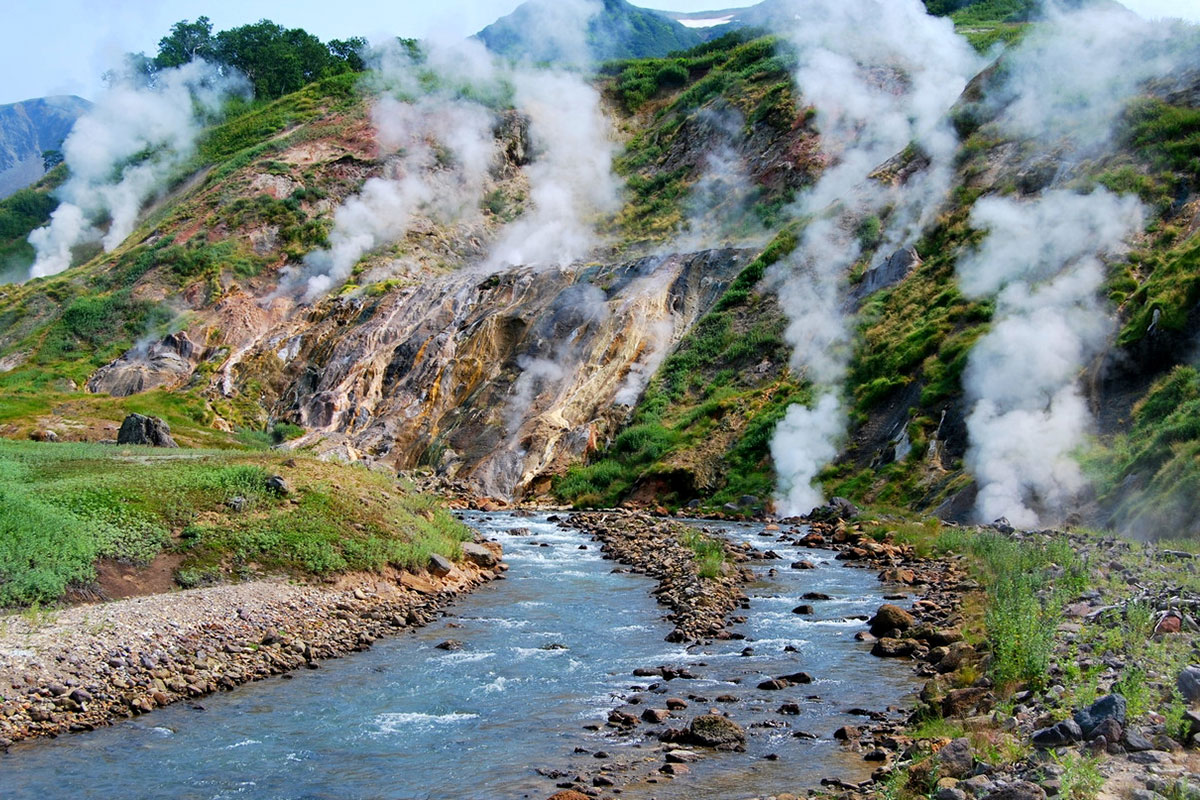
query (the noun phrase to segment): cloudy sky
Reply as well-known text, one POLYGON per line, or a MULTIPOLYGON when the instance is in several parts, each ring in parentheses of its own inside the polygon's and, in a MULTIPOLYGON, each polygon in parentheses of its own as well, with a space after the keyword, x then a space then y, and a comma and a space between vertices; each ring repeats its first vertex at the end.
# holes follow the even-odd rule
MULTIPOLYGON (((54 94, 78 94, 92 99, 100 89, 99 75, 128 51, 156 52, 157 42, 175 21, 208 15, 217 31, 267 18, 289 27, 302 27, 326 40, 360 35, 372 38, 394 35, 421 37, 434 33, 468 36, 515 8, 522 0, 361 0, 332 4, 327 0, 291 0, 287 4, 272 0, 107 0, 103 4, 90 0, 5 0, 0 29, 0 104, 54 94)), ((1200 0, 1123 0, 1128 5, 1146 14, 1181 16, 1200 22, 1200 0)), ((746 0, 636 0, 637 5, 684 11, 692 11, 754 4, 746 0)))

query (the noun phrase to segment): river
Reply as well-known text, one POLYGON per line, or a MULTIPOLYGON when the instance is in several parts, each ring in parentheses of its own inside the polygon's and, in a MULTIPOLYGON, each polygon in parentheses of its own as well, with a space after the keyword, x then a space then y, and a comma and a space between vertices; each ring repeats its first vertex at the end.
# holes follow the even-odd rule
POLYGON ((283 678, 263 681, 89 733, 16 746, 0 760, 0 797, 13 799, 148 797, 205 800, 224 798, 382 798, 410 800, 545 798, 557 782, 534 770, 569 774, 596 769, 595 750, 608 751, 613 762, 661 759, 659 743, 640 734, 620 738, 603 725, 609 711, 634 694, 655 708, 668 696, 691 698, 669 723, 679 728, 727 694, 738 702, 721 706, 749 730, 747 753, 716 753, 696 763, 685 777, 626 785, 624 798, 747 797, 810 787, 826 774, 860 780, 870 768, 831 739, 834 729, 863 720, 847 713, 852 708, 884 709, 912 691, 914 680, 907 663, 874 659, 853 636, 864 624, 853 617, 874 612, 885 590, 871 571, 844 568, 832 552, 795 547, 753 524, 721 525, 730 536, 780 553, 782 560, 758 562, 746 622, 732 627, 747 639, 691 648, 664 641, 671 628, 651 596, 651 579, 614 570, 590 538, 535 515, 466 515, 469 523, 503 543, 510 572, 456 604, 445 617, 420 630, 378 642, 371 650, 283 678), (632 677, 635 667, 686 665, 698 679, 677 679, 649 691, 650 679, 632 677), (814 675, 815 683, 781 691, 757 691, 759 680, 801 670, 814 675), (812 602, 817 612, 810 617, 791 613, 800 602, 812 602), (800 715, 777 714, 783 702, 797 702, 800 715), (803 557, 817 569, 792 571, 788 564, 803 557), (436 649, 448 638, 464 643, 458 652, 436 649), (806 592, 828 593, 832 600, 802 601, 806 592))

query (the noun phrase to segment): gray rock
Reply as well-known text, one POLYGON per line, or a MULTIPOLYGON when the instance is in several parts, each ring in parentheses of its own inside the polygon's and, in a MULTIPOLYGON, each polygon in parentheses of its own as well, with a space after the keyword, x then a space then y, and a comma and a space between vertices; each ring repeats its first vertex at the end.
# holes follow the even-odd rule
POLYGON ((117 443, 124 445, 141 445, 170 448, 178 448, 177 443, 171 438, 169 425, 162 418, 144 416, 140 414, 131 414, 124 419, 118 434, 117 443))
POLYGON ((1126 747, 1129 751, 1136 752, 1146 751, 1154 749, 1153 743, 1136 729, 1129 728, 1124 731, 1124 742, 1126 747))
POLYGON ((991 791, 993 784, 990 778, 985 775, 976 775, 962 781, 958 785, 961 789, 977 797, 981 796, 991 791))
POLYGON ((937 752, 937 762, 940 768, 939 775, 952 778, 960 779, 969 776, 974 768, 975 762, 969 742, 965 737, 954 740, 937 752))
POLYGON ((1046 794, 1042 788, 1032 783, 1025 781, 1014 781, 1006 786, 993 791, 986 795, 986 800, 1045 800, 1046 794))
POLYGON ((1091 740, 1096 734, 1096 730, 1105 719, 1113 719, 1123 728, 1126 722, 1127 703, 1124 697, 1119 694, 1111 694, 1096 701, 1086 709, 1082 709, 1075 712, 1074 719, 1082 731, 1084 739, 1091 740))
POLYGON ((1083 740, 1083 732, 1078 724, 1074 720, 1068 719, 1049 727, 1036 731, 1032 737, 1032 742, 1037 748, 1050 749, 1067 745, 1083 740))
POLYGON ((967 796, 965 792, 955 787, 947 787, 945 786, 938 789, 933 796, 935 800, 966 800, 967 796))
POLYGON ((1184 699, 1190 703, 1200 700, 1200 665, 1189 665, 1182 670, 1178 676, 1176 685, 1184 699))
POLYGON ((428 567, 429 571, 434 575, 438 577, 444 577, 450 573, 453 568, 452 563, 447 559, 439 554, 435 553, 430 555, 428 567))
POLYGON ((277 475, 271 475, 266 482, 267 489, 277 494, 286 496, 291 493, 291 488, 288 482, 283 476, 277 475))

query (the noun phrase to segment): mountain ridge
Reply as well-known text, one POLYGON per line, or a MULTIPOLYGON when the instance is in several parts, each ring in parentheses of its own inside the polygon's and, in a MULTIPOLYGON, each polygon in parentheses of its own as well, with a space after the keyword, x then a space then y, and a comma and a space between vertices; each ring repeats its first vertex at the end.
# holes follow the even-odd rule
POLYGON ((76 120, 92 106, 90 102, 74 95, 61 95, 31 99, 0 106, 0 200, 35 182, 47 171, 43 159, 43 152, 60 149, 76 120))

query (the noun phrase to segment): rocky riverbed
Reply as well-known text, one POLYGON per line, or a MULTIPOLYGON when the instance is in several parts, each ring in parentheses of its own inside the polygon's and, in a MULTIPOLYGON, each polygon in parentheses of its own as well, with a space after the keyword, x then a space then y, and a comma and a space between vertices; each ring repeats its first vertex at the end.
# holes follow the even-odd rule
POLYGON ((600 542, 606 556, 656 580, 658 584, 655 594, 657 601, 670 609, 669 619, 675 626, 667 641, 684 642, 715 638, 729 638, 730 634, 725 630, 732 612, 747 600, 739 586, 753 579, 753 573, 741 566, 753 556, 753 549, 718 540, 726 553, 718 574, 702 578, 696 554, 685 542, 689 534, 696 534, 695 529, 677 520, 624 511, 604 513, 575 513, 564 523, 590 535, 600 542))
POLYGON ((318 668, 320 661, 369 648, 378 638, 429 622, 449 602, 502 574, 501 549, 495 542, 464 544, 465 558, 456 565, 436 556, 425 571, 346 575, 329 584, 300 583, 280 578, 176 592, 50 612, 15 614, 0 618, 0 748, 28 738, 85 731, 181 701, 195 702, 207 694, 301 668, 318 668))
MULTIPOLYGON (((872 618, 861 616, 860 649, 867 674, 873 646, 876 656, 921 657, 949 665, 965 655, 956 600, 961 592, 974 589, 953 560, 919 558, 912 549, 887 540, 878 542, 840 519, 757 525, 758 547, 724 534, 718 523, 686 522, 632 512, 574 514, 566 524, 585 530, 602 543, 606 557, 657 579, 657 600, 670 609, 673 641, 690 642, 696 657, 684 663, 651 665, 633 671, 631 691, 620 697, 600 732, 613 743, 612 748, 582 749, 574 771, 549 773, 566 796, 610 797, 617 792, 675 797, 706 786, 685 781, 681 790, 668 790, 665 785, 698 769, 697 762, 718 756, 719 751, 746 751, 748 739, 758 733, 783 732, 797 740, 842 739, 845 754, 866 756, 872 764, 896 759, 904 740, 884 736, 883 725, 895 731, 903 728, 906 714, 850 709, 864 724, 812 731, 792 727, 820 698, 813 683, 843 675, 812 675, 792 668, 756 678, 742 688, 726 683, 734 665, 706 661, 703 642, 746 638, 729 625, 747 620, 737 612, 749 606, 744 587, 758 579, 753 564, 773 575, 784 570, 800 575, 817 575, 812 560, 784 561, 773 548, 781 545, 833 551, 837 556, 814 559, 827 564, 876 570, 883 589, 909 609, 886 603, 872 618), (699 526, 727 545, 727 564, 718 580, 697 578, 693 554, 680 544, 699 526), (700 695, 695 687, 712 684, 713 677, 728 688, 700 695), (913 590, 921 593, 914 603, 908 596, 913 590), (763 696, 776 699, 763 708, 763 696), (870 721, 881 726, 876 736, 870 721)), ((807 617, 828 615, 822 605, 838 600, 814 591, 791 613, 807 617)), ((861 788, 847 776, 865 774, 859 768, 827 778, 826 787, 861 788)), ((748 639, 741 655, 753 657, 757 643, 748 639)), ((751 797, 752 788, 722 797, 751 797)), ((781 757, 768 752, 754 757, 772 761, 781 757)), ((932 675, 937 669, 928 661, 920 661, 932 675)))
MULTIPOLYGON (((902 790, 941 800, 1036 800, 1095 797, 1105 800, 1155 800, 1200 797, 1200 712, 1200 667, 1186 664, 1200 660, 1200 649, 1191 638, 1200 630, 1193 615, 1200 598, 1185 586, 1195 585, 1197 561, 1192 554, 1116 539, 1058 531, 1020 532, 1001 523, 993 532, 1036 547, 1065 542, 1090 575, 1089 586, 1069 597, 1063 608, 1049 608, 1054 639, 1043 679, 1035 685, 996 686, 988 673, 994 654, 991 641, 972 646, 959 641, 957 628, 934 632, 940 642, 927 637, 929 617, 909 622, 890 608, 871 621, 881 628, 900 620, 902 629, 877 640, 875 654, 911 658, 917 673, 928 678, 907 721, 887 720, 842 732, 848 747, 882 763, 870 781, 856 784, 831 779, 825 786, 844 798, 873 797, 902 790)), ((950 608, 955 594, 981 608, 983 595, 970 580, 947 588, 946 581, 934 581, 934 590, 914 606, 950 608)), ((962 623, 956 614, 934 624, 962 623)), ((1049 564, 1051 578, 1063 567, 1049 564)))

